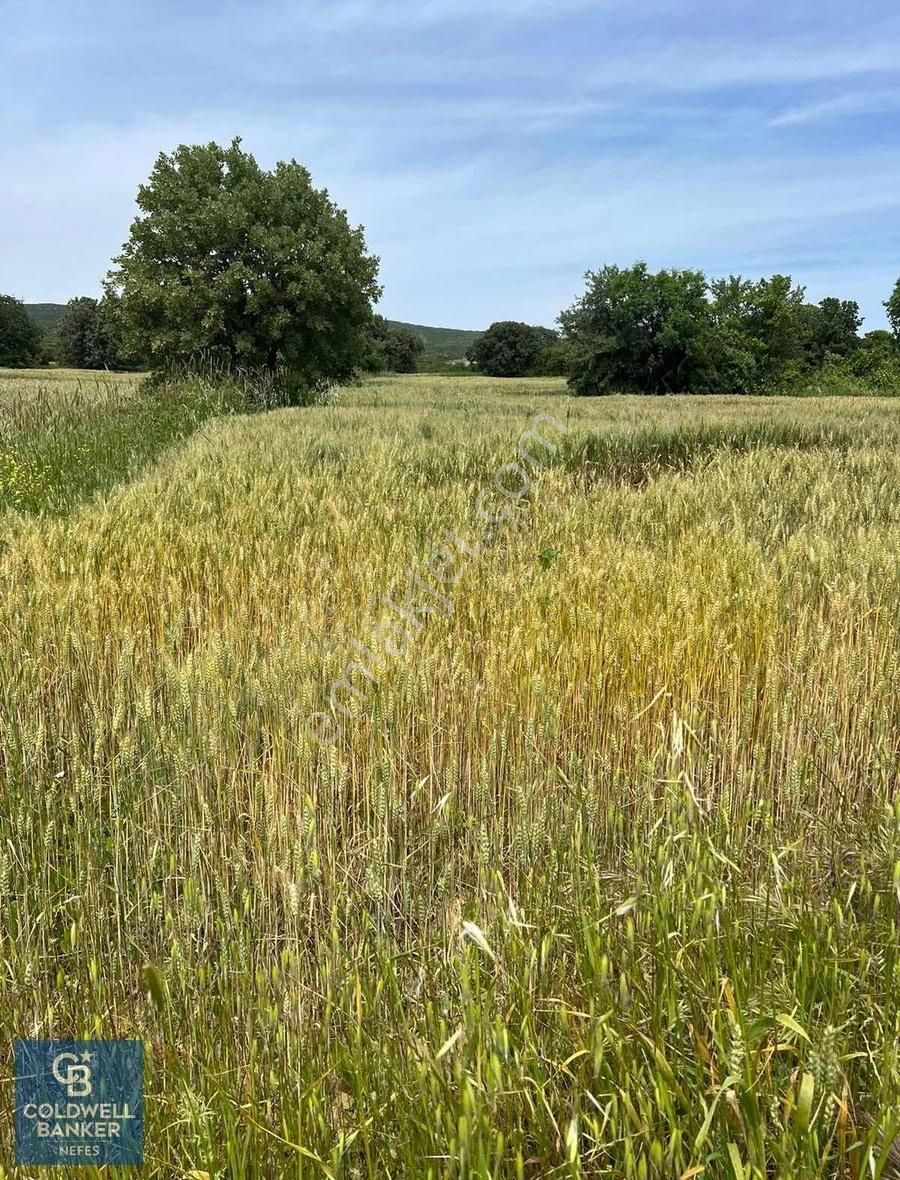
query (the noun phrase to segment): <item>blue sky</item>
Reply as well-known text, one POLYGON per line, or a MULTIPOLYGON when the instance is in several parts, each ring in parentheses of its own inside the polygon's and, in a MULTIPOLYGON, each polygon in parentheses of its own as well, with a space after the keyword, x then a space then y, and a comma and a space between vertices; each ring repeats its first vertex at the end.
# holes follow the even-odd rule
POLYGON ((0 291, 32 301, 59 301, 98 290, 101 277, 127 234, 136 189, 161 149, 238 134, 263 163, 296 157, 366 231, 370 248, 382 258, 383 312, 394 319, 477 329, 500 317, 548 323, 582 291, 584 270, 644 258, 654 266, 700 266, 712 274, 790 272, 814 300, 831 293, 860 301, 868 329, 884 325, 883 304, 900 272, 900 11, 894 1, 698 0, 334 0, 324 3, 230 0, 0 0, 0 91, 5 127, 0 148, 0 291))

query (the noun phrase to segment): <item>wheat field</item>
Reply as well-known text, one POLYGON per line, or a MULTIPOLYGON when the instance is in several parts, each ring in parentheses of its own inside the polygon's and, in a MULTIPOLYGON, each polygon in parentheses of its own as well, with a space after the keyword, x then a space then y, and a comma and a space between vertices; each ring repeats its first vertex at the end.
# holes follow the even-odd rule
MULTIPOLYGON (((200 412, 186 396, 148 443, 151 405, 134 379, 0 377, 0 1043, 8 1098, 14 1037, 140 1037, 147 1051, 145 1176, 217 1178, 833 1177, 899 1175, 900 1091, 900 644, 900 409, 878 399, 567 398, 559 381, 498 382, 474 378, 382 378, 342 391, 325 407, 254 414, 200 412), (546 446, 516 487, 522 439, 539 417, 546 446), (438 586, 434 556, 451 548, 458 565, 438 586), (47 428, 47 413, 68 416, 66 430, 47 428)), ((11 1126, 1 1118, 0 1159, 11 1159, 11 1126)))

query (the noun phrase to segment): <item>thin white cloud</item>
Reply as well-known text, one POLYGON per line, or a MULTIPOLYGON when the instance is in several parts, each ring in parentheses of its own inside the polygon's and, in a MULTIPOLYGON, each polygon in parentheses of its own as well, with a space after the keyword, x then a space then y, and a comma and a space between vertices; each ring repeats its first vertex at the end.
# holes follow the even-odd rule
POLYGON ((877 38, 871 35, 869 40, 840 44, 807 38, 796 40, 784 39, 752 44, 740 41, 701 37, 650 44, 641 52, 617 56, 595 68, 591 76, 592 90, 601 91, 629 86, 655 92, 699 92, 729 87, 768 86, 880 74, 900 74, 896 39, 877 38))
MULTIPOLYGON (((307 30, 341 32, 383 28, 419 28, 467 20, 476 17, 482 20, 542 20, 558 18, 566 13, 598 6, 595 0, 419 0, 418 4, 405 0, 334 0, 330 3, 279 3, 262 5, 254 11, 264 24, 274 28, 284 23, 307 30)), ((601 8, 624 4, 629 0, 602 0, 601 8)))
POLYGON ((861 90, 842 94, 823 100, 789 108, 769 122, 771 127, 801 126, 828 121, 847 116, 876 114, 900 109, 900 89, 885 90, 861 90))

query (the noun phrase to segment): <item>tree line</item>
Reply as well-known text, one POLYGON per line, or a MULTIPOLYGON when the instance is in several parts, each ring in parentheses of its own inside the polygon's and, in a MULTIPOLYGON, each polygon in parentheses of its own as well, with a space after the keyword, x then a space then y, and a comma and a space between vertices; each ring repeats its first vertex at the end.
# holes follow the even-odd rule
MULTIPOLYGON (((147 357, 126 346, 121 305, 116 295, 107 293, 101 299, 85 296, 73 298, 65 306, 57 324, 42 331, 32 320, 22 302, 10 296, 0 296, 0 367, 19 367, 56 362, 73 369, 119 371, 138 371, 151 367, 147 357)), ((390 323, 382 316, 373 314, 367 347, 358 367, 366 373, 416 373, 425 347, 423 339, 408 329, 390 323)))
MULTIPOLYGON (((57 358, 71 367, 103 369, 147 368, 163 376, 192 370, 257 376, 286 403, 302 403, 360 371, 416 372, 424 349, 422 338, 377 316, 379 259, 368 251, 363 232, 295 160, 265 171, 236 139, 229 145, 183 145, 159 156, 149 178, 137 193, 138 212, 126 243, 107 274, 102 298, 79 297, 69 302, 56 331, 57 358)), ((813 305, 789 277, 708 279, 700 270, 667 269, 654 273, 641 261, 630 267, 607 266, 586 275, 586 291, 558 317, 558 330, 509 321, 496 322, 472 345, 467 358, 475 371, 498 377, 566 375, 573 393, 759 393, 817 383, 836 392, 849 380, 876 391, 900 392, 900 280, 885 306, 892 329, 861 334, 862 318, 856 302, 829 297, 813 305)), ((21 301, 4 295, 0 299, 0 366, 32 364, 46 350, 21 301)))
POLYGON ((737 276, 711 281, 701 271, 669 269, 654 273, 641 261, 628 268, 609 266, 588 274, 585 293, 559 317, 559 332, 509 321, 494 323, 470 350, 469 359, 480 371, 498 378, 566 374, 572 392, 582 395, 622 392, 653 393, 756 393, 809 386, 819 379, 837 388, 842 380, 869 386, 874 392, 900 389, 900 280, 885 305, 893 331, 877 330, 861 335, 862 317, 857 302, 829 297, 814 305, 806 301, 804 289, 782 274, 754 281, 737 276))

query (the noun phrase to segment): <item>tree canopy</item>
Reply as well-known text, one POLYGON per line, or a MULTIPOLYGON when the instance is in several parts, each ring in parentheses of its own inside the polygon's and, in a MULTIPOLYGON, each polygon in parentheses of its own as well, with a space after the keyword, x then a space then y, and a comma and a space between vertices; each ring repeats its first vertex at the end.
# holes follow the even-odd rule
POLYGON ((677 392, 705 384, 711 329, 706 280, 700 272, 671 270, 652 274, 644 262, 624 270, 612 265, 587 275, 587 289, 584 295, 559 317, 571 354, 571 386, 578 393, 631 389, 649 392, 677 392))
POLYGON ((857 302, 829 297, 824 299, 817 305, 808 304, 803 307, 801 317, 801 331, 805 362, 808 367, 814 368, 820 366, 829 358, 848 358, 860 345, 859 331, 864 321, 857 302))
POLYGON ((390 323, 380 315, 374 315, 370 332, 370 350, 364 367, 372 372, 416 373, 418 366, 418 362, 425 349, 425 343, 422 337, 404 327, 390 323))
POLYGON ((266 172, 236 139, 227 147, 211 144, 180 147, 158 157, 148 182, 139 188, 137 202, 141 212, 132 225, 129 238, 108 277, 107 290, 121 298, 125 345, 147 357, 152 368, 164 369, 202 365, 231 370, 263 370, 283 376, 293 395, 349 378, 366 357, 373 302, 379 295, 378 260, 367 252, 362 228, 353 228, 325 190, 315 189, 308 170, 292 160, 266 172))
POLYGON ((552 330, 515 321, 501 321, 494 323, 476 340, 467 353, 467 358, 484 374, 495 377, 520 377, 533 374, 542 352, 558 341, 558 334, 552 330))
POLYGON ((623 391, 663 394, 687 392, 753 392, 769 389, 832 358, 847 358, 859 345, 860 314, 857 303, 827 298, 816 306, 805 303, 804 290, 783 274, 752 281, 738 275, 710 282, 701 271, 671 269, 654 273, 641 261, 628 269, 610 265, 587 275, 586 293, 559 317, 569 354, 570 387, 579 395, 623 391))
POLYGON ((0 367, 22 367, 34 362, 41 348, 41 332, 27 314, 23 302, 10 295, 0 295, 0 367))

